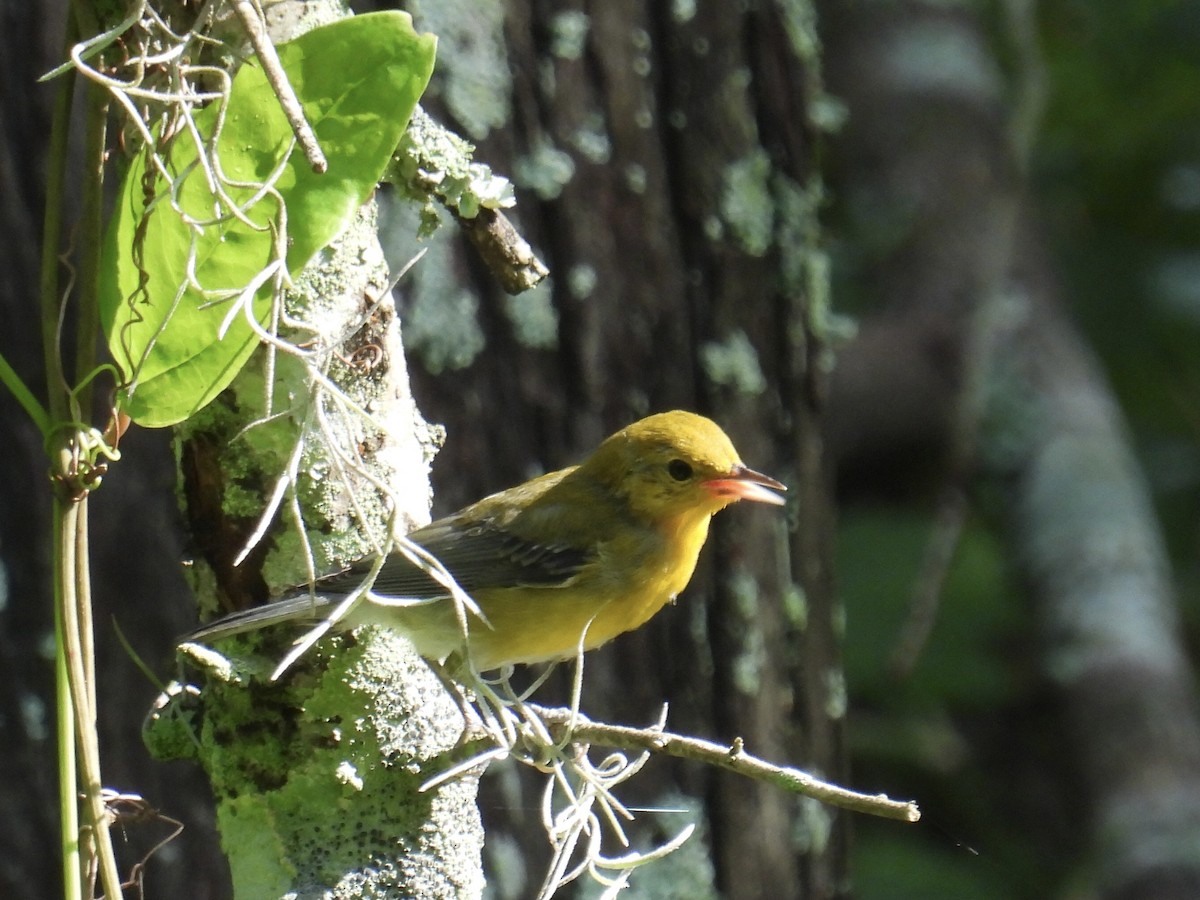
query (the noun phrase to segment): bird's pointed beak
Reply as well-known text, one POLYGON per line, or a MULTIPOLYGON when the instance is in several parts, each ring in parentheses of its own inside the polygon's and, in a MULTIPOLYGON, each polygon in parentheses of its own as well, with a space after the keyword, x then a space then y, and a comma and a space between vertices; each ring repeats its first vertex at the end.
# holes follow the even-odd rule
POLYGON ((716 497, 727 499, 728 501, 747 500, 777 505, 785 505, 785 499, 773 491, 787 491, 785 484, 738 463, 727 476, 703 482, 703 487, 716 497))

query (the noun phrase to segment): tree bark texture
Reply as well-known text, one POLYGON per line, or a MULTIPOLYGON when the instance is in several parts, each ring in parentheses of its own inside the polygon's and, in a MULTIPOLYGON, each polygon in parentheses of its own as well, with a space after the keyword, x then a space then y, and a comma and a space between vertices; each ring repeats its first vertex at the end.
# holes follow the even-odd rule
MULTIPOLYGON (((575 461, 610 431, 650 411, 682 407, 709 413, 728 430, 748 464, 783 478, 793 490, 789 526, 751 509, 722 512, 697 575, 675 608, 586 659, 584 707, 592 716, 633 723, 654 721, 662 701, 670 701, 673 727, 722 740, 744 739, 748 748, 836 779, 845 778, 840 726, 845 704, 830 553, 832 515, 821 440, 827 341, 823 257, 815 241, 817 105, 823 98, 811 10, 804 4, 686 4, 509 2, 476 6, 470 29, 443 26, 455 4, 409 3, 419 25, 440 34, 438 71, 429 107, 479 144, 479 157, 517 180, 519 227, 550 266, 552 287, 541 296, 505 298, 458 241, 453 287, 428 284, 417 271, 406 298, 416 394, 432 419, 447 425, 448 440, 435 469, 438 504, 444 511, 540 471, 575 461), (420 323, 433 292, 470 299, 466 331, 460 318, 427 330, 420 323), (470 102, 463 76, 498 58, 511 70, 488 73, 489 121, 470 102), (557 325, 550 343, 531 340, 526 320, 547 307, 557 325), (475 352, 453 357, 434 338, 452 332, 475 352)), ((645 806, 679 794, 701 801, 719 895, 732 898, 844 896, 848 839, 845 816, 721 774, 663 764, 657 778, 626 787, 645 806)), ((535 872, 546 853, 525 812, 503 816, 483 804, 491 837, 511 832, 535 872)), ((634 881, 677 878, 668 860, 635 874, 634 881)))
MULTIPOLYGON (((218 802, 217 816, 237 898, 396 896, 470 899, 482 892, 476 772, 424 791, 421 786, 442 769, 464 726, 461 712, 440 681, 402 637, 382 629, 365 629, 327 641, 276 681, 265 677, 290 647, 288 634, 251 641, 252 653, 232 645, 233 676, 223 663, 203 670, 195 742, 180 745, 209 773, 218 802)), ((311 573, 333 571, 388 547, 389 538, 428 521, 428 465, 435 443, 412 401, 397 315, 387 291, 388 273, 378 238, 374 199, 360 207, 351 224, 294 277, 284 299, 288 319, 279 336, 319 353, 320 380, 293 356, 261 348, 220 397, 179 426, 181 490, 189 533, 196 546, 194 581, 201 604, 240 609, 307 579, 311 573), (257 545, 251 539, 275 489, 290 472, 290 488, 257 545)), ((349 13, 339 2, 319 4, 284 1, 266 5, 268 34, 279 44, 349 13)), ((161 733, 149 727, 147 742, 159 748, 161 733)), ((242 39, 235 19, 230 42, 242 39)))

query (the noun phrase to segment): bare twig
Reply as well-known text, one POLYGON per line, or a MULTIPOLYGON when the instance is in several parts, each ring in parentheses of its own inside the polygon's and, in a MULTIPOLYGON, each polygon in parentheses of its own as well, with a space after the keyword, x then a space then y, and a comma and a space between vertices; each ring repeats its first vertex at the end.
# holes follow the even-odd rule
POLYGON ((728 746, 655 728, 641 729, 595 722, 574 711, 529 705, 530 709, 558 736, 572 741, 596 744, 631 751, 644 751, 704 762, 848 810, 911 823, 920 820, 920 810, 915 802, 894 800, 882 794, 873 795, 857 792, 821 780, 804 771, 767 762, 746 752, 739 738, 728 746))
POLYGON ((284 72, 273 43, 267 34, 258 10, 252 0, 234 0, 233 6, 263 67, 264 74, 276 95, 281 107, 291 126, 299 144, 314 172, 323 173, 327 171, 328 163, 306 118, 301 105, 284 72))
POLYGON ((496 276, 505 292, 514 296, 532 288, 549 275, 549 270, 519 233, 505 214, 495 209, 483 208, 472 218, 466 218, 453 209, 452 213, 491 272, 496 276))
MULTIPOLYGON (((95 729, 96 713, 92 699, 94 688, 88 676, 89 662, 84 653, 85 643, 79 614, 81 581, 87 583, 86 497, 77 502, 64 504, 57 510, 56 561, 58 568, 59 616, 68 684, 76 728, 82 799, 90 830, 89 865, 95 865, 107 898, 121 897, 119 876, 103 799, 98 741, 95 729)), ((70 465, 70 450, 59 450, 59 464, 70 465)))
POLYGON ((128 826, 162 823, 173 830, 150 848, 132 867, 128 878, 120 885, 140 898, 145 897, 143 881, 146 867, 150 859, 159 851, 175 840, 184 830, 184 824, 178 820, 163 814, 153 807, 136 793, 122 793, 106 788, 103 793, 112 827, 121 829, 123 834, 128 826))

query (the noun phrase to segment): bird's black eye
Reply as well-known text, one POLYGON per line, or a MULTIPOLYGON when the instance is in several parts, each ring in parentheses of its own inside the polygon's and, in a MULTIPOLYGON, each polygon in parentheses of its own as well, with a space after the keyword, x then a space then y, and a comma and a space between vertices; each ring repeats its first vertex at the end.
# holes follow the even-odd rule
POLYGON ((682 482, 691 478, 693 474, 692 466, 682 459, 673 459, 668 464, 667 469, 668 473, 674 480, 682 482))

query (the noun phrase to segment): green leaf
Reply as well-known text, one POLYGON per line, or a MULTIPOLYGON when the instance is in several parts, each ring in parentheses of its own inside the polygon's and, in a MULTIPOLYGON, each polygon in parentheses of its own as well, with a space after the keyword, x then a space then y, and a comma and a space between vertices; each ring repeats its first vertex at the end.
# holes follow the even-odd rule
MULTIPOLYGON (((234 294, 245 290, 273 259, 280 209, 276 198, 267 195, 246 212, 258 229, 230 216, 202 227, 188 224, 169 203, 169 183, 160 177, 154 187, 155 198, 148 211, 144 197, 145 158, 139 156, 125 176, 108 234, 101 283, 101 315, 110 351, 128 381, 118 400, 123 410, 144 427, 175 425, 208 403, 233 380, 259 342, 244 313, 229 315, 235 299, 214 300, 214 290, 234 294), (194 251, 194 276, 204 292, 188 285, 188 259, 194 251), (140 226, 142 266, 136 264, 134 251, 140 226)), ((294 148, 273 183, 286 208, 287 270, 294 274, 344 229, 359 206, 369 197, 395 149, 432 71, 436 39, 415 33, 409 15, 392 11, 347 18, 314 30, 278 48, 280 59, 329 164, 325 174, 314 174, 299 148, 294 148)), ((259 184, 269 179, 293 141, 292 132, 256 60, 242 66, 234 80, 216 149, 221 170, 229 181, 259 184)), ((227 207, 210 189, 192 137, 184 132, 176 137, 168 165, 176 182, 176 202, 186 216, 205 222, 227 207)), ((215 131, 220 111, 215 103, 195 114, 196 127, 207 140, 215 131)), ((260 323, 269 312, 272 289, 269 281, 253 292, 253 313, 260 323)), ((226 187, 231 201, 244 205, 255 193, 251 187, 226 187)))

